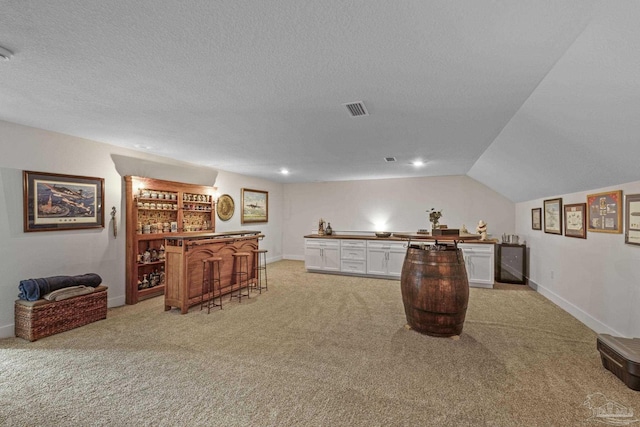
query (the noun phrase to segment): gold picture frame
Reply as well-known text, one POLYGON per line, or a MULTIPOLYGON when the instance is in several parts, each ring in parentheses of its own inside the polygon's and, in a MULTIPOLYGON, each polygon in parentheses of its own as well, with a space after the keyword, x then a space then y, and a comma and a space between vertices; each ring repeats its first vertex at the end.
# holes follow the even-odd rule
POLYGON ((266 191, 242 188, 241 193, 242 199, 241 224, 250 223, 264 223, 268 222, 268 192, 266 191))
POLYGON ((622 211, 623 209, 622 190, 611 191, 587 195, 588 220, 587 227, 587 231, 592 232, 611 233, 618 234, 622 233, 622 211))

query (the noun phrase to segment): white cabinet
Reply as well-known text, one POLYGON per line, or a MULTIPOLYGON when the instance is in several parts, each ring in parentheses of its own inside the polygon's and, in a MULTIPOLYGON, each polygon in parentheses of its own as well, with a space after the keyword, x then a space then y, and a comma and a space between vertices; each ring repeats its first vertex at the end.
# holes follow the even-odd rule
POLYGON ((340 251, 340 240, 336 239, 305 239, 305 266, 307 270, 340 271, 341 266, 340 251))
POLYGON ((345 273, 360 274, 366 274, 366 240, 357 240, 343 239, 341 242, 341 272, 345 273))
POLYGON ((461 243, 457 246, 463 250, 463 254, 470 287, 479 287, 492 288, 494 281, 494 244, 475 244, 461 243))
POLYGON ((367 274, 372 275, 377 275, 400 278, 403 264, 406 252, 406 242, 381 241, 367 241, 367 274))

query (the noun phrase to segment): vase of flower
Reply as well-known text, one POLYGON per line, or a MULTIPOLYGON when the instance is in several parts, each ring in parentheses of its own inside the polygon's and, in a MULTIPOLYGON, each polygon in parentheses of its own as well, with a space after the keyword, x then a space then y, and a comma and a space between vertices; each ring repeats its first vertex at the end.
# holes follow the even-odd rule
POLYGON ((439 223, 439 219, 440 219, 442 215, 442 211, 440 210, 435 210, 435 208, 430 208, 432 209, 425 211, 429 213, 429 220, 432 224, 432 230, 438 228, 439 223))

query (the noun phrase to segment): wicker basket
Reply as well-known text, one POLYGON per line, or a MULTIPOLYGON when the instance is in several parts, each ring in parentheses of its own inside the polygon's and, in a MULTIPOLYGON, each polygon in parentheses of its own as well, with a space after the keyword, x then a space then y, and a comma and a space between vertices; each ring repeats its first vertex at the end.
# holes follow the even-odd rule
POLYGON ((15 300, 15 336, 32 341, 85 325, 107 317, 107 286, 98 286, 93 293, 53 302, 42 299, 35 301, 15 300))

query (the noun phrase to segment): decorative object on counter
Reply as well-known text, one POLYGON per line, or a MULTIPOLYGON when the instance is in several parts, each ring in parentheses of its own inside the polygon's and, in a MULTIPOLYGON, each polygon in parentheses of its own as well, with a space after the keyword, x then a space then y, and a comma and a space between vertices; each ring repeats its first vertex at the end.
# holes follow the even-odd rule
POLYGON ((509 235, 505 233, 502 236, 502 243, 513 244, 519 244, 519 236, 517 235, 509 235))
POLYGON ((228 221, 233 215, 235 210, 235 204, 232 197, 228 194, 224 194, 220 196, 216 204, 216 211, 219 218, 224 221, 228 221))
POLYGON ((333 229, 331 227, 330 223, 327 223, 327 226, 325 230, 325 234, 329 236, 333 234, 333 229))
POLYGON ((264 191, 242 188, 241 190, 242 200, 241 223, 257 223, 268 222, 268 192, 264 191))
POLYGON ((73 229, 104 228, 104 179, 100 178, 29 171, 23 171, 24 223, 24 232, 43 231, 52 231, 73 229))
POLYGON ((588 231, 608 233, 622 233, 622 190, 587 195, 588 215, 588 231))
POLYGON ((457 236, 460 234, 459 229, 450 229, 447 227, 442 225, 438 228, 433 230, 432 233, 433 236, 439 236, 452 235, 457 236))
POLYGON ((467 229, 465 224, 462 224, 462 227, 460 229, 460 234, 469 234, 469 233, 468 229, 467 229))
POLYGON ((321 217, 318 223, 318 230, 317 234, 322 236, 325 235, 325 222, 321 217))
POLYGON ((392 233, 390 232, 375 232, 376 237, 382 238, 386 238, 390 237, 392 233))
POLYGON ((429 220, 432 224, 432 230, 438 228, 439 221, 442 216, 442 211, 440 210, 438 211, 433 208, 429 209, 431 210, 425 211, 429 213, 429 220))
POLYGON ((429 230, 427 229, 419 229, 417 232, 417 234, 422 234, 427 235, 429 234, 429 230))
POLYGON ((487 224, 482 220, 480 220, 476 229, 477 233, 481 235, 480 241, 481 240, 487 240, 487 224))

